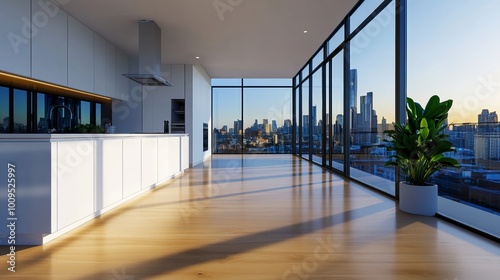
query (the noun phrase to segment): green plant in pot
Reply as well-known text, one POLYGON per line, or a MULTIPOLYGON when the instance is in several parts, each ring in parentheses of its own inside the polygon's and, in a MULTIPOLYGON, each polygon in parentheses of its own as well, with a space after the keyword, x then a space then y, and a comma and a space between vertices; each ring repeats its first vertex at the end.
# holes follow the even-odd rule
POLYGON ((395 129, 384 131, 392 140, 385 140, 393 144, 387 148, 396 152, 385 165, 399 167, 406 174, 407 180, 399 183, 399 209, 405 212, 429 216, 435 215, 437 208, 437 185, 429 183, 429 178, 436 172, 445 167, 459 167, 458 161, 443 154, 449 152, 456 152, 444 131, 447 125, 448 113, 454 101, 448 100, 441 102, 438 96, 434 95, 429 100, 425 108, 410 98, 406 98, 406 111, 408 119, 406 124, 393 123, 395 129))

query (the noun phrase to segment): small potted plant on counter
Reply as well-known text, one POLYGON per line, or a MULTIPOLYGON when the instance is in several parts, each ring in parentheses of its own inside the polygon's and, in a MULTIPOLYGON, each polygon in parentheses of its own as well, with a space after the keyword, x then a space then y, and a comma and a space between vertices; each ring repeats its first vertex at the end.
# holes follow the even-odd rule
POLYGON ((406 124, 393 123, 395 129, 384 131, 392 140, 385 140, 393 144, 387 148, 396 153, 386 162, 386 166, 397 166, 406 174, 406 181, 399 182, 399 209, 408 213, 430 216, 434 216, 437 211, 437 203, 438 189, 436 185, 429 182, 429 178, 436 172, 445 167, 459 167, 458 161, 450 157, 445 157, 445 153, 455 151, 452 144, 448 139, 448 135, 443 132, 447 126, 448 113, 453 103, 452 99, 441 102, 438 96, 434 95, 429 100, 424 109, 421 105, 410 98, 406 98, 406 111, 408 119, 406 124))

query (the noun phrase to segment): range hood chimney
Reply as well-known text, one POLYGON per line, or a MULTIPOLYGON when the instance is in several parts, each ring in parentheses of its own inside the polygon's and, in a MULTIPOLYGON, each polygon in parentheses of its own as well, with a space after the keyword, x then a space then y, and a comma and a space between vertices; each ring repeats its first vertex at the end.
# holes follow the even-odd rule
POLYGON ((148 86, 173 86, 162 77, 161 76, 161 30, 155 22, 151 20, 139 20, 139 74, 122 74, 126 77, 140 84, 148 86))

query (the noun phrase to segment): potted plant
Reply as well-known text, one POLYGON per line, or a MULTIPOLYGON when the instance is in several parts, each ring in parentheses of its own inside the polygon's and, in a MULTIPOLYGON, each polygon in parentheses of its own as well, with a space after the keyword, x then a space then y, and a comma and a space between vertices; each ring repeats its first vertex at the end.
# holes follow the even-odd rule
POLYGON ((405 212, 429 216, 433 216, 437 211, 437 185, 430 183, 429 178, 443 167, 459 167, 458 161, 443 154, 455 151, 451 142, 447 140, 448 136, 444 132, 447 126, 448 112, 452 106, 452 100, 440 102, 439 96, 434 95, 429 100, 424 110, 421 105, 410 98, 406 98, 406 111, 408 119, 406 124, 393 123, 395 129, 384 131, 392 140, 385 140, 393 144, 388 149, 396 152, 385 165, 399 167, 406 175, 406 181, 399 182, 399 209, 405 212))

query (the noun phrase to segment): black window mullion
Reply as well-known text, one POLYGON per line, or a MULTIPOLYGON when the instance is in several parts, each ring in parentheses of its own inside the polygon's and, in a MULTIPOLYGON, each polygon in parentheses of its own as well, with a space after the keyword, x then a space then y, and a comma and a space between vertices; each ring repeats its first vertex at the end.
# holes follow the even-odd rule
MULTIPOLYGON (((308 81, 309 85, 308 89, 309 99, 308 97, 309 103, 309 124, 308 122, 309 130, 309 150, 308 148, 309 154, 309 161, 312 161, 313 154, 314 150, 313 151, 314 146, 313 137, 313 130, 312 115, 313 109, 312 111, 313 105, 313 82, 312 75, 310 72, 308 81)), ((312 61, 310 61, 310 64, 312 64, 312 61)), ((311 67, 308 68, 311 69, 311 67)))
MULTIPOLYGON (((241 80, 241 119, 242 125, 244 122, 244 117, 243 119, 244 113, 244 94, 243 77, 241 80)), ((242 127, 242 132, 240 138, 240 147, 241 145, 240 153, 243 154, 244 154, 244 150, 243 146, 244 140, 244 133, 243 124, 242 127)))
MULTIPOLYGON (((407 85, 407 15, 407 0, 396 0, 396 15, 395 40, 396 44, 395 49, 395 59, 396 63, 395 68, 395 86, 396 90, 395 103, 396 122, 403 123, 406 121, 406 113, 405 109, 406 107, 407 85)), ((396 168, 395 179, 395 197, 399 200, 399 190, 398 183, 400 180, 400 172, 399 168, 396 168)))
POLYGON ((334 138, 333 129, 333 87, 333 69, 332 65, 333 63, 333 59, 330 59, 328 63, 329 71, 329 90, 327 94, 329 95, 329 125, 329 144, 328 142, 329 148, 329 164, 328 164, 330 168, 332 167, 333 159, 333 136, 334 138))
MULTIPOLYGON (((343 137, 344 141, 343 149, 344 155, 344 172, 345 176, 350 177, 350 139, 351 129, 350 125, 351 119, 350 96, 350 41, 345 41, 344 60, 344 99, 344 124, 343 122, 344 127, 343 131, 344 133, 343 137)), ((348 17, 346 17, 344 25, 344 34, 345 38, 348 38, 350 29, 350 21, 348 17)))

